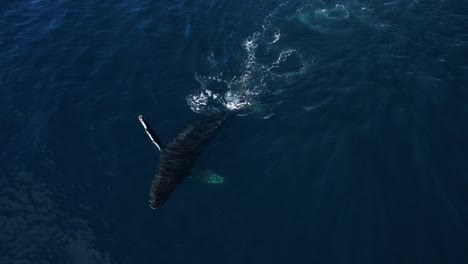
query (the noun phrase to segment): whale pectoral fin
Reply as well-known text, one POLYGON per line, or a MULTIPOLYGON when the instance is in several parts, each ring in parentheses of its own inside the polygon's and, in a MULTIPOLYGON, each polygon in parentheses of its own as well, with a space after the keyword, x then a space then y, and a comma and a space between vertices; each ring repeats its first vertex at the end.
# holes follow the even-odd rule
POLYGON ((162 143, 158 136, 157 136, 151 127, 147 122, 145 118, 141 115, 138 116, 140 122, 144 128, 151 141, 155 144, 159 151, 162 151, 162 143))
POLYGON ((198 181, 210 184, 220 184, 224 183, 224 177, 208 169, 204 169, 194 168, 191 173, 190 178, 198 181))

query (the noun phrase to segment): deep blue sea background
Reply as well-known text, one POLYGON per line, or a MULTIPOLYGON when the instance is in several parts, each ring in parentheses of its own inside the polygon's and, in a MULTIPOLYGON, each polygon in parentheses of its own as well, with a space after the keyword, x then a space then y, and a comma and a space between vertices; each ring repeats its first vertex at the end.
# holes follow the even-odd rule
POLYGON ((345 1, 229 1, 221 0, 37 1, 0 1, 0 263, 164 263, 458 263, 468 263, 468 7, 463 1, 400 0, 392 1, 353 0, 345 1), (189 179, 180 185, 164 207, 153 211, 148 206, 148 190, 160 156, 137 121, 137 114, 144 114, 166 143, 187 125, 211 113, 241 108, 238 115, 229 120, 205 149, 195 166, 212 170, 225 178, 225 184, 217 185, 189 179))

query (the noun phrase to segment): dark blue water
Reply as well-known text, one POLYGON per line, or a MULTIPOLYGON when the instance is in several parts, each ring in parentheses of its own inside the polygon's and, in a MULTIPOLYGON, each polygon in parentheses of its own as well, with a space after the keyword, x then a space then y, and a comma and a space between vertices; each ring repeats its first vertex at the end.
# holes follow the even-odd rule
POLYGON ((194 1, 119 1, 1 1, 0 6, 0 230, 0 263, 405 263, 468 263, 468 8, 460 1, 381 1, 361 0, 339 1, 232 1, 216 0, 194 1), (164 207, 153 211, 148 206, 148 190, 159 156, 138 122, 137 114, 144 114, 165 143, 175 136, 183 127, 211 113, 224 110, 239 111, 206 147, 195 166, 224 176, 224 184, 211 184, 192 178, 181 184, 164 207))

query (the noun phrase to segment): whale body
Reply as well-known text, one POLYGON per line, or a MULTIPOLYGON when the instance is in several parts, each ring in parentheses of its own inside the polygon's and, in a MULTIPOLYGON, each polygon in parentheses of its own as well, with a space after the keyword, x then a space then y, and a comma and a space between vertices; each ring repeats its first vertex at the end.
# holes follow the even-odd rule
POLYGON ((163 147, 161 142, 144 118, 140 114, 139 118, 149 137, 161 152, 157 171, 152 181, 149 196, 150 208, 157 209, 169 199, 177 184, 190 175, 192 167, 194 163, 200 154, 202 147, 209 141, 224 122, 232 114, 228 112, 213 114, 205 119, 197 122, 188 126, 179 133, 167 146, 163 147))

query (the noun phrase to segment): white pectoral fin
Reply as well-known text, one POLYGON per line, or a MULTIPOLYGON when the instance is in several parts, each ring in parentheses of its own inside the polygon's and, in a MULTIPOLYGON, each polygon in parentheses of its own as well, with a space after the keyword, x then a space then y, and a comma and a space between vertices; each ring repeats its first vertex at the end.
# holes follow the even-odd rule
POLYGON ((140 122, 145 130, 145 131, 154 145, 155 144, 159 151, 162 151, 162 145, 161 141, 154 132, 151 127, 147 122, 142 115, 139 115, 138 118, 140 122))

